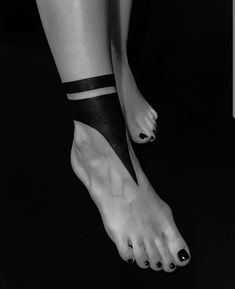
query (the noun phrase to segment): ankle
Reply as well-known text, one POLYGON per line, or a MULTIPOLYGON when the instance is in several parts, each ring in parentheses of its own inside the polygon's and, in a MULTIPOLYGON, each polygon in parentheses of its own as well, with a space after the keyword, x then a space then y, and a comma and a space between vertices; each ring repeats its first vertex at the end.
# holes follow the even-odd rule
POLYGON ((86 130, 85 125, 77 121, 74 121, 74 133, 73 140, 74 144, 77 149, 82 150, 82 148, 87 146, 88 144, 90 145, 93 143, 92 136, 89 132, 89 130, 86 130))
POLYGON ((108 175, 108 171, 107 170, 110 159, 108 152, 107 154, 107 149, 105 149, 102 138, 100 138, 98 134, 90 128, 86 126, 82 123, 74 121, 74 125, 75 127, 74 131, 73 148, 72 146, 73 153, 76 157, 77 162, 83 169, 83 174, 87 175, 87 176, 91 174, 91 169, 101 176, 102 175, 104 177, 108 175))

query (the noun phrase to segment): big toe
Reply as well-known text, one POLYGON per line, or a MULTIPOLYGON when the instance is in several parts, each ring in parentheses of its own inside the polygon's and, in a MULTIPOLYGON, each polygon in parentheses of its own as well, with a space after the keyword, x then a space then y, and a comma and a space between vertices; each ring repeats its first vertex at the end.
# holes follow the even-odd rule
POLYGON ((190 259, 191 259, 190 252, 190 251, 186 243, 174 223, 171 224, 173 225, 169 227, 166 234, 166 237, 169 249, 171 253, 174 258, 175 262, 178 266, 183 266, 189 263, 190 259))
POLYGON ((188 264, 191 258, 189 249, 187 245, 181 236, 177 237, 168 241, 168 246, 171 253, 174 258, 175 262, 178 266, 184 266, 188 264))

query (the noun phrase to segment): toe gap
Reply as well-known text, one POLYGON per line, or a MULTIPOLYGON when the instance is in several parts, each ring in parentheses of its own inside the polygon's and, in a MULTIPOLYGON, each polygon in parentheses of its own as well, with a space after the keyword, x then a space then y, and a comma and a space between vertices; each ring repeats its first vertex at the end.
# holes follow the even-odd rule
POLYGON ((133 246, 130 240, 128 238, 128 246, 133 249, 133 246))

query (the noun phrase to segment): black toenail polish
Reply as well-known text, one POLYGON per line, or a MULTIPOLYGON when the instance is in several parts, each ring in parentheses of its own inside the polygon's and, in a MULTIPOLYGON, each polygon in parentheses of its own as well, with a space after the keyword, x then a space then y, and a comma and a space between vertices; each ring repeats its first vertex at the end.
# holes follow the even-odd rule
POLYGON ((189 259, 189 255, 185 249, 181 249, 178 253, 178 257, 181 262, 185 261, 185 260, 189 259))
POLYGON ((170 269, 174 269, 175 268, 175 264, 173 263, 172 263, 169 265, 170 269))
POLYGON ((126 261, 130 264, 134 262, 134 260, 133 259, 129 259, 126 261))
POLYGON ((160 262, 159 261, 156 265, 156 267, 160 268, 161 266, 162 268, 162 263, 160 262))
POLYGON ((155 138, 156 137, 151 136, 150 141, 153 141, 155 138))
POLYGON ((147 261, 146 261, 143 263, 147 266, 149 266, 149 262, 147 261))
POLYGON ((145 134, 141 133, 140 132, 139 137, 142 139, 148 138, 145 134))

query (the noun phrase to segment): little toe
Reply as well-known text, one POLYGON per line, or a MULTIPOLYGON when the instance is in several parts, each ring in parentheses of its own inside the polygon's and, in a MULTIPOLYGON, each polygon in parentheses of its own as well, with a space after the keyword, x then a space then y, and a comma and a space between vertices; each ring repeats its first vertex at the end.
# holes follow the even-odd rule
POLYGON ((145 250, 143 242, 139 240, 132 240, 133 247, 134 257, 138 266, 144 269, 150 268, 149 267, 149 262, 147 254, 145 250))
POLYGON ((135 262, 134 261, 134 254, 133 250, 129 244, 128 244, 129 242, 127 238, 123 238, 123 239, 118 241, 116 244, 120 257, 125 261, 129 263, 135 262))
POLYGON ((145 241, 145 246, 148 257, 148 258, 150 265, 150 266, 153 270, 158 271, 162 270, 162 262, 160 254, 154 242, 152 242, 148 240, 145 241))
POLYGON ((162 261, 163 269, 165 272, 172 272, 176 269, 176 265, 173 257, 169 249, 165 240, 164 239, 156 238, 154 241, 159 252, 161 256, 162 261))

